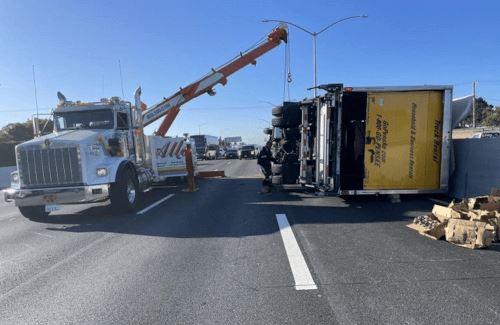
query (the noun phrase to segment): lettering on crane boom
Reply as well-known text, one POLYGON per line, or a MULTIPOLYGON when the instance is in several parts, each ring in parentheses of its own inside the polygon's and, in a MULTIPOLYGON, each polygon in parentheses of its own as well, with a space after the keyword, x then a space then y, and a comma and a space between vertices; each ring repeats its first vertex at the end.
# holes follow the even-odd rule
POLYGON ((147 113, 145 116, 145 122, 146 122, 153 119, 157 116, 159 116, 172 107, 170 103, 165 103, 165 104, 157 108, 151 112, 147 113))

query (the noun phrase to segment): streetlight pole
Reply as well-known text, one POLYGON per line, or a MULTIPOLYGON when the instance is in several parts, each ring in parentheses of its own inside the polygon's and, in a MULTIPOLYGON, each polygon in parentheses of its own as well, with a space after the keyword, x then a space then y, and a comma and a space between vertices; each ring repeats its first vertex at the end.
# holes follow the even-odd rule
POLYGON ((355 16, 351 16, 340 19, 328 25, 322 29, 318 32, 310 31, 294 23, 282 20, 278 20, 270 19, 262 20, 262 22, 274 22, 286 24, 293 26, 303 31, 312 36, 313 40, 313 68, 314 98, 318 97, 317 96, 317 61, 316 52, 317 44, 316 40, 317 36, 329 29, 335 25, 343 21, 352 19, 361 18, 368 18, 368 15, 357 15, 355 16))
POLYGON ((318 166, 319 162, 318 155, 320 150, 320 144, 319 137, 321 132, 319 127, 321 119, 320 108, 320 101, 318 97, 317 84, 317 36, 329 29, 335 25, 343 21, 352 19, 361 18, 367 18, 367 15, 359 15, 355 16, 351 16, 343 18, 333 22, 317 32, 308 30, 300 26, 290 22, 279 20, 262 20, 262 22, 275 22, 283 24, 287 24, 295 27, 303 31, 312 36, 313 40, 313 79, 314 87, 313 85, 314 100, 316 101, 317 115, 317 140, 315 145, 316 157, 316 162, 317 166, 316 171, 316 180, 319 185, 319 171, 318 166))
POLYGON ((317 34, 315 32, 313 35, 313 75, 314 81, 313 79, 314 91, 314 98, 318 97, 317 96, 317 65, 316 60, 317 62, 316 51, 316 38, 317 34))

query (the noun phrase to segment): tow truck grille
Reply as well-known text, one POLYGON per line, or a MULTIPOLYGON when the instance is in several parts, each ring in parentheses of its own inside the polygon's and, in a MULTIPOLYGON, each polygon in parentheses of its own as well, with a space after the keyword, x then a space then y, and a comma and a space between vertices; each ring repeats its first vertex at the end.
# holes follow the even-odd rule
POLYGON ((25 188, 82 185, 82 174, 79 147, 75 146, 60 147, 54 148, 43 148, 36 146, 24 148, 18 148, 17 157, 21 183, 21 187, 25 188))

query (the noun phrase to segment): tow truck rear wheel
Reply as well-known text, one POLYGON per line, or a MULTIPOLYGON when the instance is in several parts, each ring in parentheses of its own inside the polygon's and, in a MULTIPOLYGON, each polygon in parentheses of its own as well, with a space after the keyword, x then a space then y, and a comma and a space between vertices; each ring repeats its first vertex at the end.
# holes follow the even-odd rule
POLYGON ((40 219, 48 217, 48 216, 50 212, 46 212, 45 210, 45 206, 41 205, 42 206, 19 206, 18 208, 21 214, 25 217, 29 219, 40 219))
POLYGON ((128 168, 124 168, 117 177, 116 182, 111 184, 110 193, 110 197, 111 203, 113 210, 121 212, 131 212, 135 210, 137 206, 139 192, 138 187, 137 181, 133 172, 128 168))

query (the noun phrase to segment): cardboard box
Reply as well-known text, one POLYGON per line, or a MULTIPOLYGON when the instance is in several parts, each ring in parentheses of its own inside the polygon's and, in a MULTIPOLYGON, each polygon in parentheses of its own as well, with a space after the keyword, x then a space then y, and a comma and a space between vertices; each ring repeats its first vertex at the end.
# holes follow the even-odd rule
POLYGON ((442 223, 444 223, 450 219, 459 219, 466 218, 466 215, 454 210, 453 208, 441 206, 439 205, 434 205, 432 212, 433 215, 442 223))
POLYGON ((485 222, 489 220, 489 219, 496 218, 495 211, 481 210, 470 210, 468 213, 470 220, 483 221, 485 222))
POLYGON ((430 215, 416 217, 413 223, 407 225, 408 228, 415 230, 420 234, 435 240, 439 239, 445 236, 445 231, 446 223, 442 223, 438 221, 434 215, 428 214, 430 215), (428 221, 433 220, 436 222, 427 223, 427 226, 419 222, 423 219, 427 219, 428 221))
POLYGON ((489 201, 491 202, 481 203, 479 206, 480 210, 493 211, 499 211, 500 213, 500 202, 493 202, 489 201))
POLYGON ((488 223, 480 221, 454 219, 450 219, 446 227, 445 232, 446 240, 449 242, 459 246, 472 249, 489 247, 495 238, 495 227, 488 223))
POLYGON ((464 200, 467 204, 469 209, 475 209, 479 208, 479 204, 488 202, 488 196, 478 196, 480 197, 476 197, 465 199, 464 200))

